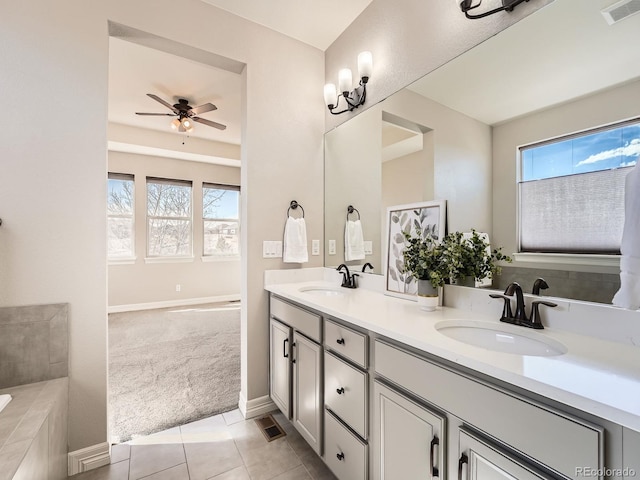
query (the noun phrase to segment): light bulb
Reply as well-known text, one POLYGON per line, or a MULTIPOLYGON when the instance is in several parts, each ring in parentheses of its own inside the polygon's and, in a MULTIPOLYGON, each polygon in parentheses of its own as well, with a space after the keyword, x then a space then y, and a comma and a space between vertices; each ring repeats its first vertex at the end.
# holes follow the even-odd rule
POLYGON ((339 91, 344 94, 348 94, 351 91, 353 82, 352 81, 352 74, 350 69, 344 68, 339 71, 339 91))
POLYGON ((368 80, 372 73, 372 56, 371 52, 367 51, 362 51, 358 56, 358 70, 360 78, 363 79, 364 84, 368 80))
POLYGON ((332 107, 336 105, 337 97, 336 88, 335 84, 329 84, 324 85, 324 98, 326 106, 332 107))
POLYGON ((177 118, 173 120, 172 119, 171 126, 172 129, 177 131, 179 129, 180 125, 180 122, 177 118))
POLYGON ((190 132, 193 130, 193 122, 188 117, 184 117, 181 122, 182 126, 185 130, 185 131, 190 132))

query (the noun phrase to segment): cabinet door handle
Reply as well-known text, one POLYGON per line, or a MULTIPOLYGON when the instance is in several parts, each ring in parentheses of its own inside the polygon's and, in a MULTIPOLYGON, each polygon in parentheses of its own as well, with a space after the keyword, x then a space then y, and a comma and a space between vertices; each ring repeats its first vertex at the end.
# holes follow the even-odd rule
POLYGON ((345 390, 344 387, 341 387, 337 389, 336 388, 336 392, 340 395, 344 394, 345 390))
POLYGON ((439 439, 435 436, 434 436, 431 442, 430 447, 430 463, 432 470, 432 478, 438 478, 439 476, 439 470, 437 466, 435 464, 435 453, 434 453, 436 448, 439 444, 439 439))
POLYGON ((295 351, 293 350, 296 346, 296 344, 294 341, 292 344, 292 363, 296 364, 295 354, 294 356, 295 351))
POLYGON ((341 345, 344 345, 345 344, 345 340, 342 338, 340 338, 336 340, 337 343, 341 345))
POLYGON ((343 452, 341 452, 336 455, 336 456, 339 461, 343 461, 344 457, 345 457, 343 452))
POLYGON ((284 358, 288 358, 289 356, 287 349, 287 344, 289 341, 289 339, 287 337, 283 342, 283 356, 284 358))
POLYGON ((466 454, 462 452, 458 465, 458 480, 462 480, 462 474, 463 466, 464 464, 468 464, 468 458, 466 454))

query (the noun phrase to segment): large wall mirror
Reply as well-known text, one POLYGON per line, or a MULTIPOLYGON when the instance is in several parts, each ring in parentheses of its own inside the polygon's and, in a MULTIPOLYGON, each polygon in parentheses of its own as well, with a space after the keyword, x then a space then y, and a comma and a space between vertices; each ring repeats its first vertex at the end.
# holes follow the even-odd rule
MULTIPOLYGON (((373 264, 375 273, 382 274, 385 251, 385 214, 387 206, 446 199, 449 231, 474 229, 491 233, 493 244, 502 246, 505 253, 517 252, 516 205, 516 152, 518 146, 634 117, 640 117, 640 13, 610 25, 600 11, 611 4, 612 0, 556 0, 462 55, 325 134, 325 265, 334 267, 344 262, 344 232, 350 204, 358 210, 367 247, 365 259, 346 263, 357 268, 367 262, 373 264)), ((560 268, 617 275, 617 267, 564 267, 560 268)), ((555 268, 542 263, 541 268, 555 268)))

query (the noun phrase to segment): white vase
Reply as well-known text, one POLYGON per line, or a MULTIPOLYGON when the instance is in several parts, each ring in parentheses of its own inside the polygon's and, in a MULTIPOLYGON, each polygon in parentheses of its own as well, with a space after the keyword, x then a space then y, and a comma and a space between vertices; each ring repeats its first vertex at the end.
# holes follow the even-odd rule
POLYGON ((435 311, 437 306, 439 305, 439 289, 432 286, 430 280, 418 280, 418 293, 417 297, 419 306, 421 310, 428 311, 435 311))

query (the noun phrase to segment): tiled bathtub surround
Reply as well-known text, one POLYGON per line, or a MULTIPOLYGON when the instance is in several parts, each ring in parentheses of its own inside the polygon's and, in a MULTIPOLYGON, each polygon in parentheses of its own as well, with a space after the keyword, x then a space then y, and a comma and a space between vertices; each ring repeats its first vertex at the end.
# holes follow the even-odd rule
POLYGON ((0 308, 0 388, 26 384, 68 376, 68 304, 50 304, 0 308))
POLYGON ((12 387, 0 390, 0 394, 9 394, 14 398, 0 414, 0 480, 47 478, 51 480, 60 480, 67 477, 67 426, 68 404, 68 378, 62 378, 48 381, 12 387))

